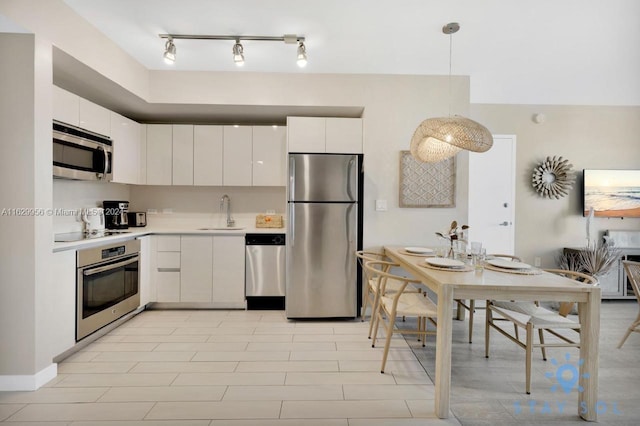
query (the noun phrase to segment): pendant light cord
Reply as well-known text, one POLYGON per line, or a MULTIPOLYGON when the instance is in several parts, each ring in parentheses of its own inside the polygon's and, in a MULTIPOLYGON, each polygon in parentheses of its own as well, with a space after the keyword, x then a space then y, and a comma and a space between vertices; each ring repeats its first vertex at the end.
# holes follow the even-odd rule
POLYGON ((451 118, 452 96, 452 85, 451 81, 452 69, 452 34, 449 34, 450 39, 449 54, 449 76, 448 80, 449 90, 449 96, 448 94, 449 99, 448 112, 449 118, 451 118))

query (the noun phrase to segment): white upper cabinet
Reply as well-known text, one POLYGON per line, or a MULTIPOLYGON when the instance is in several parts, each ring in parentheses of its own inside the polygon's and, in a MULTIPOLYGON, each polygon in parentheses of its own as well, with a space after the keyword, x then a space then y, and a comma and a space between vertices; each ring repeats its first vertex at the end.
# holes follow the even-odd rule
POLYGON ((147 124, 140 124, 139 143, 139 159, 138 182, 140 184, 147 184, 147 124))
POLYGON ((193 170, 193 185, 223 186, 223 126, 207 125, 194 125, 193 170))
POLYGON ((252 126, 224 126, 223 133, 223 154, 224 158, 223 171, 223 185, 228 186, 252 186, 252 126))
POLYGON ((313 117, 287 117, 287 133, 288 152, 315 153, 363 153, 363 144, 362 119, 356 118, 335 118, 313 117))
POLYGON ((75 126, 79 126, 80 114, 79 110, 80 106, 80 99, 77 95, 53 85, 52 102, 52 109, 53 119, 65 123, 75 126))
POLYGON ((172 140, 173 126, 164 124, 149 124, 147 127, 147 166, 147 184, 152 185, 172 185, 172 140))
POLYGON ((287 124, 288 152, 320 153, 324 153, 326 148, 325 141, 325 118, 321 117, 287 117, 287 124))
POLYGON ((286 155, 286 129, 281 126, 253 126, 253 148, 252 186, 286 186, 286 169, 285 165, 286 155))
POLYGON ((361 119, 347 118, 326 118, 326 153, 363 153, 363 131, 362 126, 363 124, 361 119))
POLYGON ((108 109, 80 97, 79 116, 79 127, 89 130, 93 132, 108 136, 111 134, 110 127, 110 112, 108 109))
POLYGON ((172 150, 172 185, 193 185, 194 181, 194 125, 173 125, 172 150))
POLYGON ((113 141, 113 182, 121 183, 134 184, 140 183, 139 171, 140 167, 140 139, 141 125, 138 123, 112 111, 110 114, 111 122, 111 137, 113 141))

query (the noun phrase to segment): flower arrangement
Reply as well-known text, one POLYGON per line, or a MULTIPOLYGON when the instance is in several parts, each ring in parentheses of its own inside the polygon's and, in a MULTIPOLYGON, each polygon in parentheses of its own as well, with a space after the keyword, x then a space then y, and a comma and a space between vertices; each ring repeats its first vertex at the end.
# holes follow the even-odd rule
POLYGON ((464 231, 470 227, 467 225, 463 225, 459 227, 457 221, 453 220, 451 223, 449 230, 444 232, 445 233, 439 232, 435 233, 437 236, 450 242, 450 249, 448 257, 453 257, 454 253, 454 249, 453 246, 455 241, 459 241, 466 242, 463 237, 464 237, 464 231))

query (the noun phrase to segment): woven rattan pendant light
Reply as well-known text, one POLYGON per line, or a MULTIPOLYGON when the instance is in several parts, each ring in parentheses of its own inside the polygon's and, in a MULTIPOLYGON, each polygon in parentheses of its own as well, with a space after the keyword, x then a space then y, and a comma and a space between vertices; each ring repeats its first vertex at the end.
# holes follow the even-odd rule
POLYGON ((438 162, 448 158, 454 156, 463 149, 475 152, 484 152, 490 149, 493 144, 493 137, 486 127, 470 119, 460 116, 451 116, 451 70, 452 34, 458 31, 460 27, 458 23, 449 23, 443 27, 443 33, 448 34, 450 38, 449 73, 449 117, 430 118, 423 121, 415 131, 411 140, 410 150, 413 157, 422 162, 438 162))

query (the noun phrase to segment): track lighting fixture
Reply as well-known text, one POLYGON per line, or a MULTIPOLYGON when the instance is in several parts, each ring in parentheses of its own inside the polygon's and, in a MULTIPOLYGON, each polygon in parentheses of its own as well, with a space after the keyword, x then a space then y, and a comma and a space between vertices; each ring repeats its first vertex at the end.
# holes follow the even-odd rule
POLYGON ((239 40, 237 39, 235 44, 234 45, 232 50, 234 63, 238 66, 243 66, 244 64, 244 60, 243 47, 239 40))
POLYGON ((300 67, 304 67, 307 65, 307 61, 306 48, 304 42, 299 42, 298 48, 297 51, 297 65, 300 67))
POLYGON ((217 35, 195 35, 173 34, 159 34, 160 38, 166 39, 164 58, 167 63, 175 63, 176 47, 173 41, 178 39, 199 40, 229 40, 235 42, 232 49, 234 63, 239 66, 244 65, 244 48, 240 41, 279 41, 288 44, 297 44, 297 58, 296 62, 299 67, 304 67, 307 63, 307 55, 305 43, 305 37, 292 34, 286 34, 282 37, 260 36, 217 35))
POLYGON ((176 54, 176 48, 171 37, 170 36, 165 44, 165 46, 164 59, 166 64, 172 64, 175 62, 176 54))

